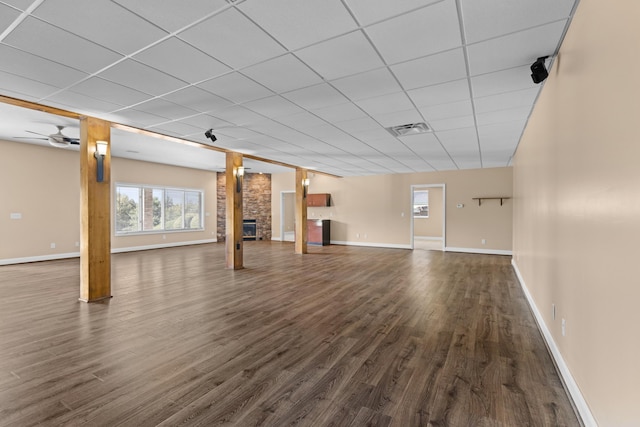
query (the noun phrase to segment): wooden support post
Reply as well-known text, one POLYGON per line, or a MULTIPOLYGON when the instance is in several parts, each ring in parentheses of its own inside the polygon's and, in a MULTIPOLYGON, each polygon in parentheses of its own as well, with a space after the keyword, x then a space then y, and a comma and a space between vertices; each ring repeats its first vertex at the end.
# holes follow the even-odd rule
POLYGON ((295 227, 295 254, 307 254, 307 249, 308 230, 307 227, 307 200, 306 193, 308 189, 303 184, 307 178, 307 169, 297 168, 296 171, 296 181, 295 185, 296 191, 295 227))
POLYGON ((81 208, 81 268, 80 301, 91 302, 111 297, 111 246, 110 237, 111 215, 110 196, 111 192, 110 177, 110 123, 105 121, 89 117, 85 117, 80 119, 80 142, 81 208), (97 148, 97 140, 106 142, 106 153, 101 160, 96 157, 97 148), (102 164, 102 182, 98 182, 98 168, 99 159, 102 164))
POLYGON ((243 268, 243 201, 242 184, 243 176, 239 176, 238 169, 243 167, 243 157, 241 153, 228 152, 226 155, 226 235, 225 239, 226 251, 226 268, 237 270, 243 268))

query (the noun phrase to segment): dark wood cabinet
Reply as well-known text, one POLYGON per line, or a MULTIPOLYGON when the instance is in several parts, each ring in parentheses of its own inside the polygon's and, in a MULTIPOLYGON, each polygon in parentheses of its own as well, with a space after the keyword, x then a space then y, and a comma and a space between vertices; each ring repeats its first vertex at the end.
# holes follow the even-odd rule
POLYGON ((313 245, 320 245, 324 246, 330 244, 330 220, 307 220, 307 243, 313 245))
POLYGON ((323 207, 330 206, 330 193, 315 193, 313 194, 307 194, 307 207, 323 207))

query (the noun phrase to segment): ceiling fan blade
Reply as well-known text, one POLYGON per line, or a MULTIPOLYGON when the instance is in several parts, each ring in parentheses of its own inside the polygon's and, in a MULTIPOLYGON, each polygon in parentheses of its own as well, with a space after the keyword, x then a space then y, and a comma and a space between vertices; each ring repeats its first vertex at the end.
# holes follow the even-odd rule
POLYGON ((74 145, 78 145, 80 144, 80 140, 78 138, 74 138, 63 136, 62 138, 64 141, 74 145))
POLYGON ((30 137, 14 137, 13 138, 18 139, 22 139, 39 140, 48 140, 49 138, 30 137))
POLYGON ((47 137, 48 140, 48 135, 42 134, 37 132, 26 130, 25 132, 34 134, 39 135, 45 137, 47 137))

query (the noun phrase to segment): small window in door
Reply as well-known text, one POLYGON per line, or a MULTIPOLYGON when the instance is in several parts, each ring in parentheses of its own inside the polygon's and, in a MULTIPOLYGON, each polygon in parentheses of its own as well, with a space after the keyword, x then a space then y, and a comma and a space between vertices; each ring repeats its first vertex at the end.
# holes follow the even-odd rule
POLYGON ((414 190, 413 195, 413 214, 414 218, 429 218, 429 190, 414 190))

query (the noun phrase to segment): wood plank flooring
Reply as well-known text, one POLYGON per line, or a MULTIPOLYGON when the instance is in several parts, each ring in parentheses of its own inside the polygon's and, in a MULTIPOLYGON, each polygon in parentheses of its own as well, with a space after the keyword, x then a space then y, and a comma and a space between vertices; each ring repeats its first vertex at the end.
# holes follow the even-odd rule
POLYGON ((79 261, 75 259, 0 267, 0 426, 62 425, 119 426, 233 425, 242 426, 575 426, 579 425, 512 270, 510 257, 341 246, 310 247, 307 255, 293 255, 293 243, 251 242, 245 243, 245 270, 225 270, 223 243, 113 255, 113 298, 103 303, 79 303, 79 261))

